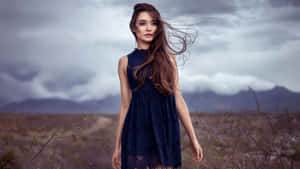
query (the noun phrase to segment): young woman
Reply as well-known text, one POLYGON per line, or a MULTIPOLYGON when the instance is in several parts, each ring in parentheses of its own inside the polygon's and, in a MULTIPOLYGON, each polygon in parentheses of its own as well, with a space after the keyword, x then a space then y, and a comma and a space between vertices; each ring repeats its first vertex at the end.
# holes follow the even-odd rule
POLYGON ((139 3, 134 6, 134 11, 130 23, 130 28, 137 42, 137 47, 129 54, 119 59, 118 70, 121 92, 121 104, 118 122, 117 136, 115 145, 115 149, 112 158, 112 165, 114 169, 154 169, 158 168, 175 169, 181 168, 180 128, 178 117, 179 117, 185 128, 189 136, 193 152, 192 157, 194 161, 199 162, 203 159, 202 149, 198 141, 193 128, 187 106, 181 94, 178 78, 177 65, 175 55, 182 53, 186 50, 186 39, 182 38, 183 46, 182 50, 177 52, 170 47, 168 43, 165 31, 164 24, 169 25, 162 20, 159 13, 153 5, 146 3, 139 3), (170 50, 175 51, 174 55, 170 50))

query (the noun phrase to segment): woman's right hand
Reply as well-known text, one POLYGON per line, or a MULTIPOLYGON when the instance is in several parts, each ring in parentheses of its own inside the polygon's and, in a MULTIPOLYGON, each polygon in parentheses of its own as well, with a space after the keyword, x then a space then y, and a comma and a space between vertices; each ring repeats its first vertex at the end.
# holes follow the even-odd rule
POLYGON ((120 148, 116 148, 113 154, 112 159, 112 165, 113 169, 121 169, 121 150, 120 148))
POLYGON ((198 162, 200 162, 203 158, 203 151, 201 146, 198 142, 197 140, 195 143, 192 143, 192 157, 193 161, 198 162))

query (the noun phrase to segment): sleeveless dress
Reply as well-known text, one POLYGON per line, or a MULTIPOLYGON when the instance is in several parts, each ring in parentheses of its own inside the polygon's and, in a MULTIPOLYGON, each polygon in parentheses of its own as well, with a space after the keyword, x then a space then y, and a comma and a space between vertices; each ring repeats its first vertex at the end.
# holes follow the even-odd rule
POLYGON ((154 169, 158 167, 176 169, 181 169, 181 163, 180 128, 176 107, 174 94, 167 96, 161 95, 154 87, 149 79, 151 66, 148 66, 148 72, 143 86, 137 91, 132 90, 138 85, 138 81, 134 80, 132 67, 142 64, 149 49, 141 49, 135 48, 132 52, 127 55, 128 59, 127 75, 132 95, 130 103, 122 130, 121 141, 121 169, 154 169))

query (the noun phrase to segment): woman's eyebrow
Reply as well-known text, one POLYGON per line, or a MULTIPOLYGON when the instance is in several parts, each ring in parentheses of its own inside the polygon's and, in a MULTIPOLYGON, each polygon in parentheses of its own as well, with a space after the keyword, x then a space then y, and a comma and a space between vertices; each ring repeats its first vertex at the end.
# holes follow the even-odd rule
MULTIPOLYGON (((141 21, 146 21, 148 20, 142 19, 138 20, 141 21)), ((157 21, 155 20, 150 20, 153 21, 157 21)))

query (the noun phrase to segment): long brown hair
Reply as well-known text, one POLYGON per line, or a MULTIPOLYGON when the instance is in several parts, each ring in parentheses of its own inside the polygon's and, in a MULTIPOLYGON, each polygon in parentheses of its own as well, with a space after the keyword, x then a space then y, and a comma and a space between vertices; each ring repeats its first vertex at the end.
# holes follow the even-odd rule
MULTIPOLYGON (((159 12, 153 5, 146 3, 138 3, 134 5, 134 10, 129 26, 137 42, 137 37, 133 29, 136 29, 136 21, 139 13, 144 11, 149 12, 152 18, 157 24, 157 29, 154 35, 154 39, 150 44, 146 59, 141 65, 134 67, 134 72, 133 74, 135 79, 139 81, 139 85, 133 90, 136 91, 142 87, 144 83, 146 76, 148 64, 152 66, 152 73, 150 77, 153 85, 162 95, 167 96, 174 92, 175 81, 173 75, 174 71, 176 71, 175 67, 172 66, 172 62, 170 61, 170 57, 171 50, 173 55, 179 55, 185 52, 187 48, 187 46, 189 34, 185 32, 176 29, 162 19, 159 12), (168 26, 174 32, 169 35, 177 38, 181 41, 182 47, 179 51, 174 50, 169 44, 168 40, 166 35, 165 26, 168 26), (176 32, 183 33, 184 36, 180 36, 179 34, 176 34, 176 32), (140 73, 139 71, 142 69, 144 70, 140 73), (137 72, 140 74, 137 77, 137 72)), ((190 43, 194 43, 193 38, 190 43)))

